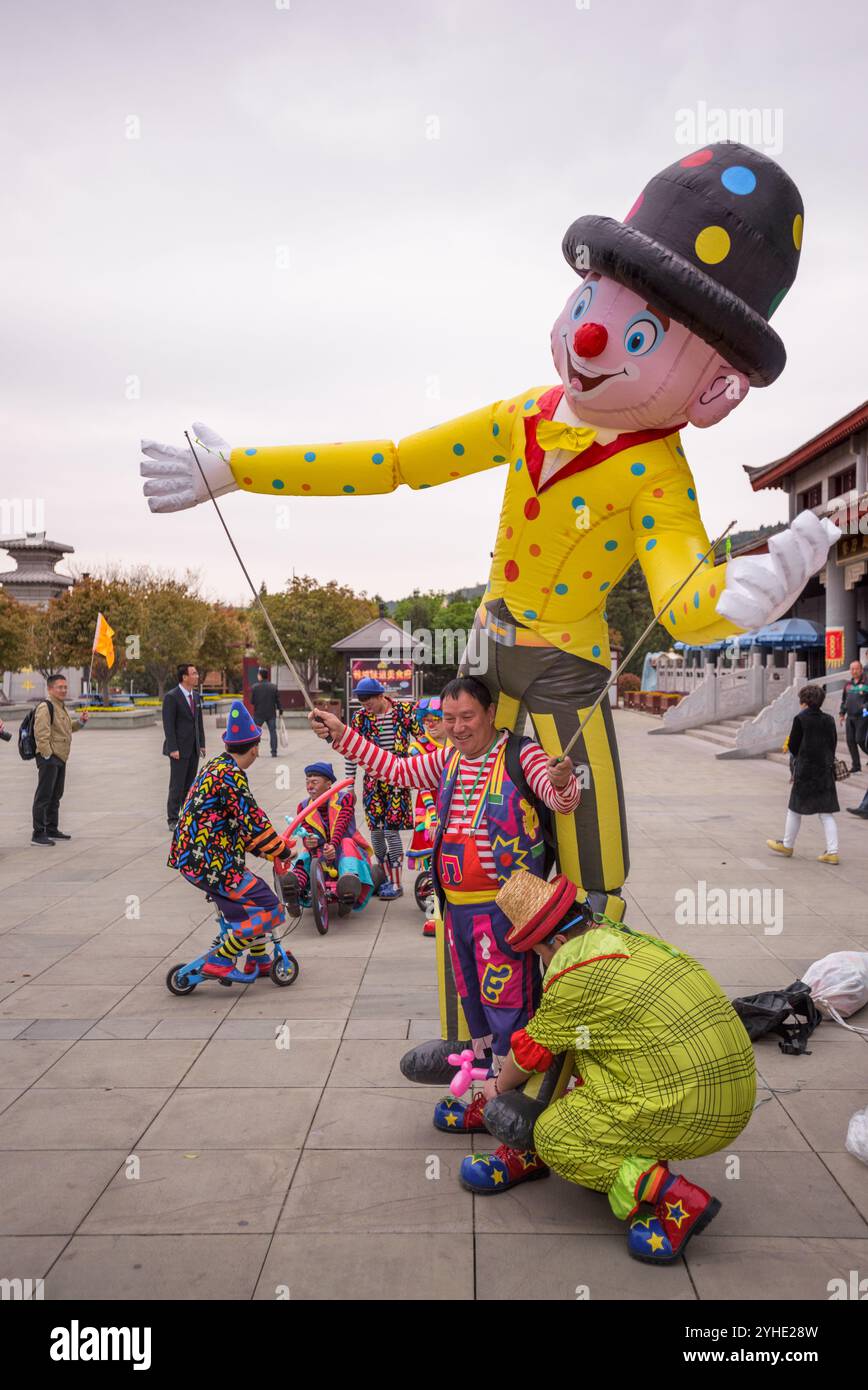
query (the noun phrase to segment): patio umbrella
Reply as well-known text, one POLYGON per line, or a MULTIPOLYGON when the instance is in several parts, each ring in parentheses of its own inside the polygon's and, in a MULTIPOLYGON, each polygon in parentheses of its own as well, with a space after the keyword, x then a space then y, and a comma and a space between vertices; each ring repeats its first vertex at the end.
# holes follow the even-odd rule
POLYGON ((770 624, 758 630, 753 636, 754 643, 761 646, 803 648, 825 646, 825 629, 808 620, 796 618, 787 618, 770 624))

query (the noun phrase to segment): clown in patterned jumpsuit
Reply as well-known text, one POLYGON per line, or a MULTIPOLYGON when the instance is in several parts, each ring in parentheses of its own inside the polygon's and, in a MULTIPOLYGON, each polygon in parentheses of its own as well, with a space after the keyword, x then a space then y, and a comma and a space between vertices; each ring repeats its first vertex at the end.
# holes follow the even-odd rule
POLYGON ((250 978, 269 973, 272 964, 266 949, 266 937, 284 922, 284 908, 268 885, 246 868, 246 853, 273 861, 287 856, 287 846, 251 793, 246 771, 258 754, 261 732, 240 702, 231 708, 224 743, 226 751, 209 762, 194 782, 181 809, 167 862, 191 884, 209 895, 230 928, 202 965, 203 973, 217 978, 231 975, 241 954, 250 951, 250 978))

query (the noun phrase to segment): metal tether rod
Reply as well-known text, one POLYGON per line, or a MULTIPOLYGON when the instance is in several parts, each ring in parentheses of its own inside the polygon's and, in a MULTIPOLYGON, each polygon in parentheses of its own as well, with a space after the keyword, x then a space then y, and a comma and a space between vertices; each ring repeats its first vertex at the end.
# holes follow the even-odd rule
POLYGON ((293 676, 310 711, 315 711, 315 706, 299 673, 286 651, 263 602, 252 580, 223 516, 209 483, 189 433, 185 430, 185 437, 198 467, 208 494, 253 596, 258 604, 270 633, 287 667, 293 676))
MULTIPOLYGON (((690 572, 651 621, 620 664, 625 666, 642 644, 654 627, 659 622, 662 615, 671 605, 697 572, 737 523, 734 519, 704 553, 690 572)), ((557 761, 561 761, 567 757, 617 678, 618 669, 613 672, 557 761)))

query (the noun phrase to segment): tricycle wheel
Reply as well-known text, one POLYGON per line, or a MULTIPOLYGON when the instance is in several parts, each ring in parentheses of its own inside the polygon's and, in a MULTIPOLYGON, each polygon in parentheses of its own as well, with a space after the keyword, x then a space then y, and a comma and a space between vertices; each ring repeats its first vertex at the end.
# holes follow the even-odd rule
POLYGON ((271 970, 271 979, 274 984, 280 986, 286 986, 294 984, 298 977, 299 969, 297 960, 291 953, 286 952, 286 963, 280 956, 275 956, 271 970))
POLYGON ((316 929, 322 936, 328 932, 329 924, 329 906, 324 874, 319 859, 314 859, 312 866, 311 898, 316 929))
POLYGON ((189 977, 180 977, 179 972, 185 968, 185 963, 180 963, 171 968, 166 978, 166 985, 170 992, 177 996, 184 996, 190 994, 196 987, 196 983, 190 982, 189 977))
POLYGON ((416 878, 414 888, 414 893, 416 904, 423 913, 427 912, 427 901, 433 893, 433 880, 430 871, 421 871, 416 878))

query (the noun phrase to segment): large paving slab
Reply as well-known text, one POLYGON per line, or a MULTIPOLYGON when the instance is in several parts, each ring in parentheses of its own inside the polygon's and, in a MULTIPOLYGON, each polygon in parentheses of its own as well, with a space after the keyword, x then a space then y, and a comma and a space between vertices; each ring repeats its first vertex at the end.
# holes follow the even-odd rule
MULTIPOLYGON (((169 967, 206 949, 215 931, 211 906, 166 866, 166 765, 158 729, 91 732, 75 743, 62 812, 70 843, 41 852, 27 844, 33 767, 7 758, 0 822, 0 1186, 0 1277, 44 1278, 46 1298, 78 1298, 500 1300, 829 1298, 829 1282, 868 1268, 868 1168, 843 1149, 849 1116, 868 1103, 868 1040, 824 1023, 804 1057, 785 1056, 773 1041, 757 1044, 758 1103, 746 1131, 723 1153, 682 1165, 721 1198, 723 1210, 679 1266, 659 1271, 633 1263, 604 1196, 552 1177, 488 1200, 471 1197, 456 1180, 463 1154, 495 1147, 491 1138, 441 1135, 430 1122, 439 1089, 407 1086, 397 1067, 404 1049, 438 1030, 434 952, 410 893, 390 906, 376 902, 319 937, 308 914, 289 942, 302 968, 291 988, 203 986, 188 999, 171 996, 164 985, 169 967)), ((633 866, 626 890, 629 923, 672 942, 704 963, 732 996, 790 982, 810 962, 835 949, 868 950, 868 844, 861 821, 840 815, 841 866, 819 865, 819 826, 807 820, 793 860, 781 861, 766 851, 765 838, 780 833, 788 792, 786 769, 770 762, 720 763, 699 740, 648 736, 650 717, 616 713, 627 796, 633 866), (714 892, 725 905, 723 921, 697 910, 714 892)), ((253 765, 252 789, 279 825, 303 794, 302 767, 322 749, 303 730, 291 732, 288 754, 253 765)), ((842 808, 861 799, 861 784, 838 786, 842 808)))

